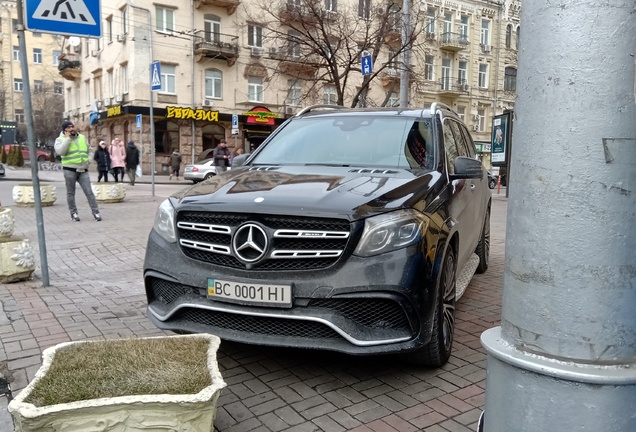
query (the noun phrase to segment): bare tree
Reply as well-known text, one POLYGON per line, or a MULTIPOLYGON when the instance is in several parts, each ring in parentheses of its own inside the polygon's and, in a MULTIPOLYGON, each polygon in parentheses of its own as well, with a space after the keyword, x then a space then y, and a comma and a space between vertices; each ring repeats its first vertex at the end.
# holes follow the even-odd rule
POLYGON ((299 82, 310 88, 303 91, 303 99, 316 96, 323 86, 330 85, 335 89, 335 99, 327 102, 344 105, 345 101, 350 101, 350 107, 387 104, 402 66, 401 55, 404 50, 412 50, 416 45, 423 21, 419 16, 419 7, 412 15, 411 24, 405 38, 402 37, 402 12, 401 5, 386 0, 379 6, 373 6, 370 0, 361 0, 341 4, 333 0, 279 0, 273 3, 262 0, 256 0, 261 2, 256 8, 252 7, 247 11, 250 22, 265 29, 265 56, 273 61, 266 62, 271 76, 288 77, 291 83, 299 82), (386 98, 381 102, 369 100, 369 90, 379 78, 386 91, 386 98), (373 72, 361 78, 361 58, 364 54, 372 56, 373 72))
POLYGON ((44 84, 41 89, 32 91, 32 103, 34 119, 33 123, 34 127, 34 140, 43 144, 51 144, 59 134, 60 130, 60 126, 63 120, 63 116, 64 98, 63 94, 55 93, 53 84, 44 84))

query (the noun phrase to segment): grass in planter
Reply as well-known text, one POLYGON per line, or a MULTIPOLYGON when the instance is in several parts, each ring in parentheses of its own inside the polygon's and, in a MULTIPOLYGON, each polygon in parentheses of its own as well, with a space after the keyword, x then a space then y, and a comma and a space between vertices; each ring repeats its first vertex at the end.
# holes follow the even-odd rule
POLYGON ((167 339, 134 339, 92 342, 69 346, 55 354, 49 371, 36 385, 26 401, 39 407, 90 399, 137 395, 162 394, 195 394, 211 384, 207 363, 208 340, 197 339, 165 338, 167 339))

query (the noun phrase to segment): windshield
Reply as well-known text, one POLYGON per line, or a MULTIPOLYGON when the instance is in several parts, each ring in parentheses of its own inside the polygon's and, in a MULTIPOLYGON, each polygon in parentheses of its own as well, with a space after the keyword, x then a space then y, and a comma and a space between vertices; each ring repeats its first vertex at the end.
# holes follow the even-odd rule
POLYGON ((331 117, 311 117, 291 121, 281 130, 260 150, 251 163, 257 165, 323 165, 390 168, 432 169, 434 161, 432 124, 430 119, 402 117, 370 116, 351 116, 331 117))

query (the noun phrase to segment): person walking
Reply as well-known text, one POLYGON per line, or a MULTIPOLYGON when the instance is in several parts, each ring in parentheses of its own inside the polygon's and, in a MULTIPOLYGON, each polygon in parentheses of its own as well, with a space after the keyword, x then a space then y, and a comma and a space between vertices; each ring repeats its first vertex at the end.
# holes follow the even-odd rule
POLYGON ((172 179, 173 175, 176 175, 176 179, 179 180, 179 176, 181 161, 182 163, 182 157, 178 151, 174 150, 170 158, 171 173, 169 178, 172 179))
POLYGON ((225 139, 221 139, 218 145, 213 152, 214 163, 217 175, 218 174, 225 172, 230 163, 230 152, 227 147, 225 139))
POLYGON ((94 154, 94 159, 97 163, 98 169, 98 178, 97 182, 100 182, 103 177, 105 182, 108 182, 108 172, 110 168, 111 162, 109 153, 106 148, 106 144, 104 140, 100 140, 97 149, 94 154))
POLYGON ((135 185, 136 175, 137 166, 139 165, 139 151, 136 147, 134 141, 129 141, 129 142, 126 148, 125 163, 127 172, 130 180, 130 184, 133 186, 135 185))
POLYGON ((92 191, 90 177, 88 170, 89 164, 89 147, 85 136, 77 132, 73 123, 69 121, 65 121, 62 125, 62 130, 59 136, 55 141, 54 148, 57 155, 61 156, 63 171, 67 194, 67 203, 71 216, 72 221, 79 222, 80 219, 76 205, 75 196, 76 183, 79 183, 87 199, 95 221, 101 221, 102 219, 95 196, 92 191))
POLYGON ((111 145, 109 149, 109 153, 111 161, 111 167, 113 170, 113 174, 116 182, 124 182, 124 171, 126 152, 124 144, 117 136, 111 141, 111 145), (121 176, 121 180, 119 180, 119 176, 121 176))

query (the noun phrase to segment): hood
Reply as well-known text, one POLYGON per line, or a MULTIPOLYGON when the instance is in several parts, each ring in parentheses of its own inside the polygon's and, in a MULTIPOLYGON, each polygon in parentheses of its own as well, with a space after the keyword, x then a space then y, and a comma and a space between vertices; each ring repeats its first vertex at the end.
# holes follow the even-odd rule
POLYGON ((426 208, 426 202, 439 192, 434 192, 437 188, 441 175, 435 172, 424 172, 399 169, 389 170, 373 170, 369 168, 305 166, 265 167, 248 167, 237 168, 193 186, 174 195, 178 210, 211 211, 250 213, 287 214, 322 217, 344 217, 350 220, 358 220, 372 215, 409 207, 426 208))
POLYGON ((133 141, 130 142, 126 145, 130 148, 134 148, 136 147, 133 141))

